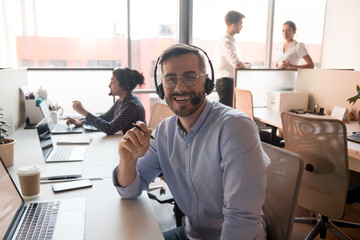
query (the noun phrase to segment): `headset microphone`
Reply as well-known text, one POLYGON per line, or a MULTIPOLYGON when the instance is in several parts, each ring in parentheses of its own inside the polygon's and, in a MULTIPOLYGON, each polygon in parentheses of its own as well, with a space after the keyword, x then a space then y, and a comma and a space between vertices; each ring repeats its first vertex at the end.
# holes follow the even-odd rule
POLYGON ((196 105, 200 104, 201 103, 201 99, 203 99, 198 96, 194 96, 196 97, 193 97, 190 101, 191 104, 195 106, 196 105))
POLYGON ((108 95, 111 96, 112 96, 112 93, 110 91, 108 95))

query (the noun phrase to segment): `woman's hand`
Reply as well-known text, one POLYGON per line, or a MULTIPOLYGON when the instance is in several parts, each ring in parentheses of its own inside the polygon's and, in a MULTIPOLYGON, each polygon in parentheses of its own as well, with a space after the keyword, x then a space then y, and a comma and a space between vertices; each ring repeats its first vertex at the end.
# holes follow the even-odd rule
POLYGON ((282 69, 294 68, 293 67, 293 66, 288 59, 287 59, 283 61, 280 67, 282 69))
POLYGON ((69 117, 65 119, 67 120, 66 123, 67 125, 72 124, 76 125, 77 126, 82 126, 83 124, 83 122, 79 120, 69 117))
POLYGON ((81 102, 79 101, 75 101, 71 102, 73 103, 73 109, 79 113, 80 114, 84 115, 86 117, 88 113, 88 111, 83 108, 85 107, 83 107, 81 102))

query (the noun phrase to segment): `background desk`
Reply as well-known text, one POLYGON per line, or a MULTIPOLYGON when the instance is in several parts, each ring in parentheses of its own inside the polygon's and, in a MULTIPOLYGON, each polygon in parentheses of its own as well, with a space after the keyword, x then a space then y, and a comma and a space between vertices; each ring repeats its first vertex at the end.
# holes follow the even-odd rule
MULTIPOLYGON (((281 117, 280 112, 272 110, 267 110, 267 108, 254 108, 254 119, 255 119, 262 122, 276 127, 280 129, 282 128, 281 117)), ((350 141, 348 141, 348 149, 349 165, 349 169, 359 172, 360 172, 360 144, 350 141)), ((360 131, 360 126, 358 122, 353 121, 353 122, 345 124, 347 129, 347 134, 350 134, 355 131, 357 132, 360 131)), ((316 115, 308 114, 308 116, 314 117, 318 115, 316 115)), ((326 115, 328 116, 325 116, 330 118, 330 116, 326 115)), ((325 117, 321 116, 317 116, 319 117, 325 117)))
MULTIPOLYGON (((50 164, 56 164, 60 168, 63 166, 75 166, 89 164, 97 164, 103 168, 103 180, 94 180, 92 188, 81 189, 60 193, 53 193, 51 183, 41 184, 40 197, 36 200, 76 197, 85 197, 87 200, 86 204, 85 239, 126 239, 139 240, 148 239, 153 240, 164 239, 157 221, 149 199, 146 193, 142 194, 139 198, 130 200, 121 199, 112 182, 112 170, 119 163, 118 150, 118 144, 122 135, 105 136, 107 134, 100 132, 89 132, 84 134, 92 136, 92 141, 88 147, 85 161, 81 162, 61 163, 45 163, 42 154, 35 130, 29 130, 19 129, 10 136, 16 140, 14 165, 8 169, 19 188, 19 182, 16 174, 16 170, 21 164, 28 163, 36 163, 43 167, 50 164)), ((54 140, 62 135, 52 135, 54 140)))

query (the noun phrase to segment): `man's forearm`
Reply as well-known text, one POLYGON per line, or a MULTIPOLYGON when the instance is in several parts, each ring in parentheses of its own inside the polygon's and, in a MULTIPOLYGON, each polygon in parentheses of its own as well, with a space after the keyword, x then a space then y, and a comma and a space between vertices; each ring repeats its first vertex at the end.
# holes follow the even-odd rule
POLYGON ((136 176, 136 161, 132 161, 128 163, 123 163, 120 161, 118 169, 118 173, 117 178, 118 184, 122 187, 126 187, 131 184, 134 180, 136 176))

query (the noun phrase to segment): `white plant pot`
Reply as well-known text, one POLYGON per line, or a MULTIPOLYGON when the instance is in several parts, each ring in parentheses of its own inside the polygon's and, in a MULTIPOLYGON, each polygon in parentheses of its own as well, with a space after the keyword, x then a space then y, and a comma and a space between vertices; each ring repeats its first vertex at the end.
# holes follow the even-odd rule
POLYGON ((16 140, 12 139, 6 139, 10 141, 9 142, 5 144, 0 144, 0 156, 2 159, 6 167, 9 167, 13 165, 14 161, 14 146, 16 142, 16 140))

